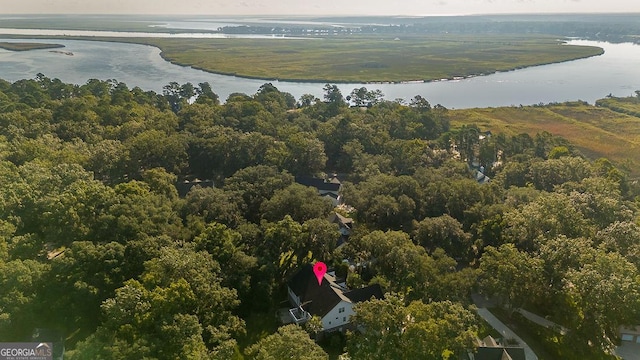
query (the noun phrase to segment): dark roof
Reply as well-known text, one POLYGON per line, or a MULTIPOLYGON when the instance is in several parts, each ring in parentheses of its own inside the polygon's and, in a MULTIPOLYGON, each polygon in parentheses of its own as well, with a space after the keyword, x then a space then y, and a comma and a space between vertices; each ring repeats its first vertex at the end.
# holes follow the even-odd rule
POLYGON ((214 184, 212 180, 202 180, 196 179, 191 181, 187 180, 180 182, 176 183, 175 186, 177 190, 180 197, 185 197, 191 189, 197 186, 203 188, 210 187, 214 187, 214 184))
POLYGON ((296 295, 300 297, 300 301, 304 309, 313 315, 317 315, 321 317, 325 315, 339 303, 342 299, 340 295, 334 291, 330 282, 326 277, 322 279, 322 284, 319 286, 311 264, 307 264, 300 269, 292 278, 288 284, 291 289, 296 295))
POLYGON ((323 179, 303 176, 299 176, 295 178, 296 182, 302 185, 313 187, 317 188, 318 190, 329 191, 333 191, 335 192, 339 191, 341 185, 340 183, 328 182, 323 179))
POLYGON ((370 300, 373 297, 377 299, 383 299, 383 293, 381 288, 379 284, 374 284, 364 288, 356 289, 344 293, 344 295, 350 299, 354 303, 370 300))
POLYGON ((313 315, 317 315, 323 317, 339 303, 343 301, 354 303, 369 300, 372 296, 381 299, 383 295, 381 287, 377 284, 364 288, 346 291, 336 283, 336 278, 327 274, 323 277, 321 285, 319 285, 311 264, 306 264, 289 280, 288 285, 295 294, 300 297, 300 302, 303 308, 313 315))
POLYGON ((512 360, 525 360, 525 353, 523 348, 519 347, 479 347, 474 355, 474 360, 503 360, 505 352, 510 356, 512 360))

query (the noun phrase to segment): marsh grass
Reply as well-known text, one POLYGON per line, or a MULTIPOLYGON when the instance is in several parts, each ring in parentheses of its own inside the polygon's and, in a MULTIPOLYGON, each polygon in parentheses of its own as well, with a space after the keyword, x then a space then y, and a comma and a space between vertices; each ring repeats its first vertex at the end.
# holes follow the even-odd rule
POLYGON ((541 35, 442 35, 408 35, 398 38, 387 36, 346 36, 280 40, 246 39, 139 39, 134 41, 161 48, 163 58, 180 65, 191 66, 210 72, 254 78, 327 82, 396 82, 422 80, 426 81, 478 75, 576 59, 602 54, 602 49, 588 46, 566 46, 554 38, 541 35))
POLYGON ((452 127, 459 127, 465 124, 476 124, 482 128, 497 133, 501 132, 510 135, 525 133, 532 135, 544 131, 564 137, 573 144, 586 156, 593 159, 605 157, 618 164, 623 165, 629 169, 632 176, 636 177, 640 175, 640 118, 599 106, 595 106, 580 102, 566 102, 568 103, 539 106, 487 108, 456 110, 450 111, 452 127))
POLYGON ((0 42, 0 48, 7 50, 14 51, 25 51, 41 49, 46 49, 61 48, 65 45, 57 44, 41 43, 23 42, 0 42))

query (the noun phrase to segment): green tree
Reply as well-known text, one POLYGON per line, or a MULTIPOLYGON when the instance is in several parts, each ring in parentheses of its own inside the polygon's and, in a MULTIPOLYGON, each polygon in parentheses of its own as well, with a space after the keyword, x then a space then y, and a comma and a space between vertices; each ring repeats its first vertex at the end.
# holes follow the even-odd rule
POLYGON ((234 288, 244 295, 249 292, 251 284, 251 274, 257 265, 257 261, 255 257, 247 255, 241 247, 241 235, 237 232, 232 230, 221 224, 211 223, 205 228, 203 232, 194 239, 196 246, 196 250, 206 250, 220 265, 221 270, 225 275, 221 284, 230 288, 234 288))
POLYGON ((252 359, 261 360, 297 359, 304 360, 327 360, 329 357, 320 346, 316 344, 302 328, 296 325, 287 325, 279 328, 277 332, 262 339, 248 348, 245 353, 252 359))
POLYGON ((213 222, 221 223, 233 229, 245 221, 232 192, 223 189, 212 187, 202 187, 196 186, 190 190, 186 197, 181 212, 184 219, 195 221, 196 217, 202 220, 201 226, 213 222))
POLYGON ((402 299, 396 295, 388 295, 384 300, 370 300, 356 305, 353 320, 357 327, 363 329, 363 333, 350 333, 347 342, 347 349, 350 356, 355 359, 455 359, 469 349, 473 348, 473 344, 477 331, 477 321, 474 313, 458 304, 450 302, 434 302, 426 304, 416 300, 405 307, 402 299))
POLYGON ((555 147, 549 152, 548 157, 550 159, 558 159, 562 157, 568 156, 572 155, 571 154, 568 148, 564 146, 557 146, 559 147, 555 147))
POLYGON ((568 327, 572 329, 568 334, 569 343, 577 344, 579 349, 590 349, 591 351, 609 353, 614 349, 618 335, 618 325, 623 324, 636 324, 639 315, 640 303, 640 278, 637 268, 617 253, 610 253, 598 252, 594 261, 583 265, 580 269, 568 269, 564 282, 564 290, 566 295, 567 309, 571 317, 568 327))
POLYGON ((588 237, 592 236, 594 228, 581 212, 581 208, 576 207, 570 196, 557 193, 545 193, 535 199, 535 200, 505 214, 504 240, 517 244, 522 248, 531 250, 537 247, 546 240, 562 235, 573 238, 583 236, 588 237))
POLYGON ((95 244, 85 241, 74 243, 62 253, 51 260, 51 269, 45 278, 44 284, 39 293, 42 300, 40 304, 43 313, 49 313, 52 320, 59 325, 54 327, 68 333, 81 329, 85 331, 92 331, 99 322, 100 306, 103 301, 114 296, 116 289, 122 286, 125 280, 139 275, 126 272, 125 246, 114 242, 103 244, 95 244))
POLYGON ((244 218, 257 223, 260 219, 262 203, 271 198, 276 191, 286 188, 293 183, 294 177, 286 172, 280 172, 276 168, 262 165, 247 167, 235 173, 225 181, 224 189, 231 192, 235 198, 237 198, 236 202, 241 210, 244 218))
POLYGON ((210 105, 219 105, 219 96, 213 92, 211 86, 208 82, 198 83, 198 87, 195 90, 197 96, 196 103, 210 105))
POLYGON ((353 102, 354 106, 360 107, 363 106, 372 106, 378 104, 382 100, 384 96, 380 90, 369 90, 365 87, 355 88, 347 98, 347 101, 353 102))
POLYGON ((357 186, 345 185, 343 193, 345 201, 353 206, 357 211, 358 219, 374 228, 387 230, 391 229, 398 230, 403 228, 409 230, 413 219, 415 219, 417 211, 420 207, 420 200, 421 190, 417 182, 411 176, 394 176, 382 174, 371 178, 357 186))
POLYGON ((302 94, 297 104, 298 107, 301 108, 309 107, 313 105, 314 105, 320 101, 317 97, 311 94, 302 94))
POLYGON ((511 244, 504 244, 497 248, 490 246, 486 247, 485 251, 480 260, 480 287, 485 294, 496 297, 500 302, 510 308, 518 308, 528 304, 535 304, 539 296, 544 293, 543 261, 517 249, 511 244))
POLYGON ((296 102, 294 97, 288 93, 279 91, 277 88, 270 83, 267 83, 262 85, 254 96, 254 98, 263 104, 267 110, 273 114, 282 114, 285 110, 294 108, 296 102))
POLYGON ((399 231, 374 231, 364 236, 351 239, 348 245, 347 253, 354 253, 352 258, 361 263, 367 263, 367 270, 371 276, 379 275, 389 281, 390 286, 393 291, 405 293, 412 299, 426 298, 432 297, 431 287, 438 275, 433 259, 428 256, 424 248, 414 244, 406 233, 399 231))
POLYGON ((288 215, 292 217, 295 221, 302 222, 310 219, 319 218, 326 218, 334 206, 331 201, 323 197, 319 196, 315 188, 297 184, 292 184, 285 188, 274 192, 273 196, 261 204, 261 212, 264 219, 271 221, 276 221, 281 219, 288 215))
POLYGON ((129 167, 130 177, 135 178, 139 178, 141 173, 152 168, 161 167, 165 169, 169 172, 179 173, 187 166, 187 145, 184 138, 176 134, 170 135, 158 130, 147 130, 134 137, 129 139, 124 144, 129 155, 129 167))
POLYGON ((244 332, 244 323, 231 312, 239 303, 235 291, 221 286, 221 274, 219 266, 208 253, 185 248, 163 248, 158 257, 145 262, 145 271, 140 277, 140 281, 131 279, 115 291, 115 296, 105 301, 102 306, 105 321, 98 328, 95 333, 79 344, 69 357, 73 359, 95 358, 100 359, 182 358, 193 359, 219 358, 216 354, 226 353, 226 358, 231 358, 235 344, 233 335, 244 332))
POLYGON ((314 258, 330 264, 333 259, 333 252, 337 246, 337 242, 341 235, 337 224, 329 222, 328 220, 320 218, 308 219, 303 224, 303 234, 305 246, 312 254, 314 258))
POLYGON ((311 261, 312 254, 305 241, 306 239, 302 225, 294 220, 287 214, 283 219, 274 223, 262 223, 264 234, 259 243, 254 249, 255 253, 261 260, 261 262, 266 264, 268 270, 266 276, 274 281, 281 283, 292 273, 302 265, 311 261))
POLYGON ((606 228, 599 231, 594 238, 595 242, 603 245, 606 250, 618 252, 623 255, 627 254, 640 244, 640 226, 634 222, 626 221, 615 221, 606 228))
POLYGON ((95 333, 79 344, 75 350, 64 354, 71 359, 140 359, 144 358, 191 359, 206 359, 211 358, 202 336, 203 329, 196 316, 187 313, 182 309, 195 307, 198 299, 183 278, 165 288, 157 287, 151 291, 135 280, 129 280, 122 288, 118 289, 114 298, 105 302, 102 307, 106 320, 95 333))
POLYGON ((16 259, 7 262, 0 260, 0 307, 0 337, 6 341, 19 341, 29 337, 35 327, 42 327, 43 323, 47 325, 54 325, 50 318, 43 318, 48 311, 43 313, 38 305, 43 303, 38 297, 42 280, 48 271, 49 266, 34 260, 28 259, 22 260, 16 259))
POLYGON ((462 225, 455 219, 446 214, 439 217, 433 218, 426 218, 417 224, 414 231, 414 240, 421 245, 430 251, 434 251, 438 247, 444 249, 447 254, 456 258, 467 258, 471 251, 471 234, 467 233, 463 230, 462 225))
POLYGON ((175 210, 176 204, 163 194, 154 193, 150 188, 149 184, 139 181, 132 181, 116 185, 113 189, 115 193, 103 215, 98 218, 97 225, 91 229, 90 235, 93 239, 101 241, 116 241, 124 244, 129 241, 141 239, 147 236, 158 236, 165 235, 179 239, 182 232, 182 221, 175 210))
POLYGON ((297 175, 314 174, 319 172, 325 168, 327 158, 324 149, 324 144, 311 134, 307 133, 295 133, 288 137, 285 141, 288 152, 283 162, 284 168, 290 172, 297 175))
POLYGON ((335 116, 339 113, 341 109, 347 106, 342 94, 337 85, 326 84, 323 88, 324 92, 324 102, 326 105, 326 111, 325 116, 328 118, 335 116))
POLYGON ((591 166, 588 161, 577 157, 559 157, 561 158, 534 162, 530 165, 529 176, 533 185, 538 189, 549 191, 553 191, 553 187, 569 181, 579 181, 592 175, 593 171, 591 166))

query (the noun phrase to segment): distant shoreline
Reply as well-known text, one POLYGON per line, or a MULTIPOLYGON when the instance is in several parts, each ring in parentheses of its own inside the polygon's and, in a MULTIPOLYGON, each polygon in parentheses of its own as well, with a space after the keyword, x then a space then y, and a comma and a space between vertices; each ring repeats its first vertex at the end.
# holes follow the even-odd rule
POLYGON ((64 48, 65 46, 61 44, 40 43, 24 42, 0 42, 0 48, 11 51, 27 51, 36 50, 49 49, 64 48))

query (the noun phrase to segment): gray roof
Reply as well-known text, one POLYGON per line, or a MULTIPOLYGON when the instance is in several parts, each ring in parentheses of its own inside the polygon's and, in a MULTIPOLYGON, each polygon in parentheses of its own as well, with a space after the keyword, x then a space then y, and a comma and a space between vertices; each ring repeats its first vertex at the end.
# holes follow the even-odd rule
POLYGON ((521 347, 479 347, 474 355, 474 360, 503 360, 507 359, 514 360, 526 360, 525 355, 524 349, 521 347))
POLYGON ((303 176, 299 176, 295 178, 296 182, 302 185, 314 187, 321 191, 329 191, 338 192, 341 186, 340 182, 334 183, 336 182, 328 182, 324 180, 326 179, 316 178, 303 176))
POLYGON ((314 315, 322 317, 324 316, 342 301, 353 303, 369 300, 372 297, 380 299, 384 296, 378 284, 359 289, 355 289, 350 291, 345 289, 336 283, 336 278, 328 274, 325 274, 320 285, 319 285, 311 264, 306 264, 288 282, 289 287, 300 299, 303 309, 314 315))

